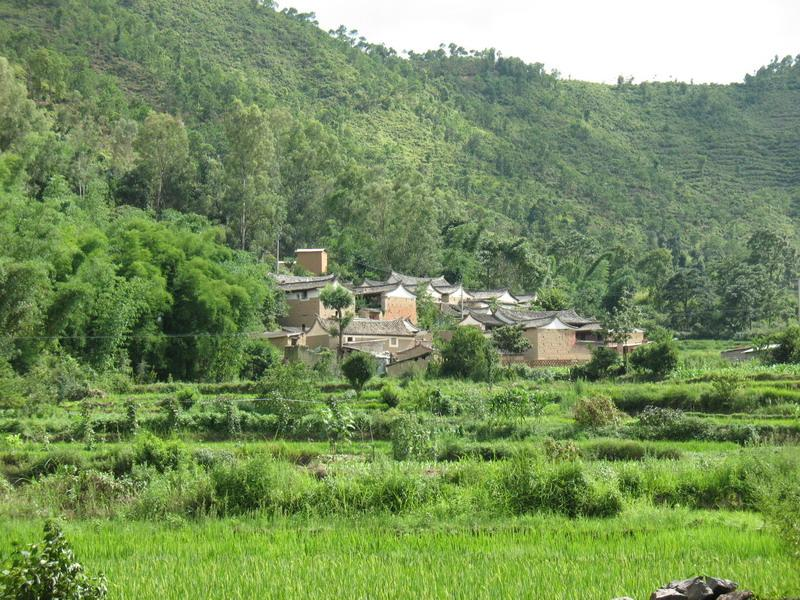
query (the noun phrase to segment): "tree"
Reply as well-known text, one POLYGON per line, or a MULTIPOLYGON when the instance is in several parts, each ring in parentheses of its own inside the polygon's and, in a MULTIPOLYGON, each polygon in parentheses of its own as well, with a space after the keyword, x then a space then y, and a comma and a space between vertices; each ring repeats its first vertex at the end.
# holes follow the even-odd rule
POLYGON ((272 131, 267 117, 257 105, 246 106, 236 99, 233 109, 226 117, 224 124, 226 151, 223 161, 226 180, 226 218, 229 223, 236 223, 238 244, 242 250, 246 250, 257 234, 261 237, 259 250, 271 248, 284 217, 279 200, 275 192, 275 183, 278 173, 272 131))
POLYGON ((140 128, 135 143, 135 149, 139 156, 139 166, 147 180, 148 190, 148 207, 160 214, 164 206, 165 192, 168 185, 184 177, 189 168, 189 144, 187 132, 182 121, 168 114, 150 113, 140 128))
POLYGON ((343 354, 343 342, 344 330, 353 318, 353 314, 346 310, 352 306, 354 301, 352 295, 346 288, 329 284, 324 288, 320 294, 320 298, 325 308, 335 311, 336 328, 334 334, 338 336, 337 356, 340 362, 343 354))
POLYGON ((458 327, 449 342, 445 343, 441 351, 442 361, 441 371, 443 375, 459 378, 466 378, 478 381, 491 381, 498 359, 497 352, 491 342, 479 329, 472 327, 458 327))
POLYGON ((524 331, 521 325, 505 326, 496 328, 492 332, 492 341, 496 348, 502 352, 514 354, 521 354, 531 347, 530 343, 524 335, 524 331))
POLYGON ((671 339, 651 343, 641 347, 634 351, 631 355, 629 361, 632 368, 655 379, 663 379, 678 367, 678 352, 675 344, 671 339))
POLYGON ((433 329, 442 314, 425 286, 420 286, 416 292, 416 305, 417 323, 422 329, 429 330, 433 329))
POLYGON ((372 378, 376 371, 377 366, 374 357, 370 354, 363 352, 353 352, 341 363, 341 371, 355 391, 360 393, 366 383, 372 378))
POLYGON ((554 311, 565 310, 571 308, 569 295, 562 289, 553 287, 549 287, 539 291, 536 298, 532 303, 533 310, 554 311))

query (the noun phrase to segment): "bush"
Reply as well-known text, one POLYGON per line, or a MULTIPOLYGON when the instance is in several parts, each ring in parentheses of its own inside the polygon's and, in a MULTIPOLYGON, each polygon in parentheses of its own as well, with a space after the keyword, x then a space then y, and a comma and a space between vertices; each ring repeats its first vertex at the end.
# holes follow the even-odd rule
POLYGON ((632 427, 636 436, 643 439, 684 441, 693 440, 704 440, 710 437, 712 428, 708 423, 696 417, 688 417, 681 410, 655 407, 646 407, 639 416, 637 423, 632 427))
POLYGON ((665 340, 642 346, 633 352, 629 359, 629 363, 632 368, 637 371, 655 379, 663 379, 677 368, 678 362, 678 351, 673 341, 669 340, 665 340))
POLYGON ((477 381, 489 381, 493 379, 497 366, 498 358, 497 353, 490 340, 479 330, 473 327, 458 327, 449 343, 445 343, 441 351, 442 360, 441 367, 441 375, 477 381))
POLYGON ((167 442, 151 434, 146 434, 138 438, 134 450, 134 463, 154 467, 157 471, 162 472, 176 468, 184 462, 186 457, 186 450, 182 443, 175 441, 167 442))
POLYGON ((60 599, 74 599, 97 600, 105 598, 107 594, 107 586, 104 577, 90 578, 76 559, 72 550, 58 525, 53 522, 47 522, 44 527, 44 542, 40 544, 33 544, 25 550, 16 550, 12 555, 8 564, 0 573, 0 597, 21 600, 60 599))
POLYGON ((573 416, 578 425, 583 428, 596 429, 616 424, 619 422, 621 415, 614 403, 610 398, 603 396, 598 396, 589 398, 580 398, 575 404, 573 408, 573 416))
POLYGON ((243 379, 252 380, 260 379, 265 374, 267 370, 280 363, 282 359, 281 353, 271 342, 263 340, 248 340, 244 352, 244 363, 240 375, 243 379))
POLYGON ((585 365, 573 368, 570 376, 574 379, 585 379, 589 381, 595 381, 622 374, 624 369, 620 355, 615 349, 603 346, 599 346, 593 350, 591 360, 585 365))
POLYGON ((599 517, 609 517, 619 514, 622 509, 622 501, 619 492, 590 480, 580 462, 569 462, 552 465, 537 462, 529 457, 517 457, 507 466, 500 479, 500 489, 510 509, 516 514, 523 514, 540 511, 552 511, 573 518, 580 516, 599 517))
POLYGON ((287 427, 296 419, 310 411, 310 403, 318 400, 319 394, 316 384, 312 381, 310 371, 304 364, 299 362, 285 364, 279 363, 270 368, 256 386, 259 394, 264 397, 263 401, 253 403, 253 410, 264 413, 277 415, 281 427, 287 427))
POLYGON ((506 387, 493 395, 490 399, 490 409, 493 414, 509 417, 517 417, 540 416, 544 408, 545 403, 544 398, 521 387, 506 387))
POLYGON ((390 408, 395 408, 400 404, 402 390, 392 382, 388 382, 381 388, 381 400, 390 408))
POLYGON ((492 342, 499 351, 514 354, 519 354, 523 353, 531 347, 530 343, 524 334, 523 328, 520 324, 516 326, 502 326, 497 328, 492 331, 492 342))
POLYGON ((190 410, 196 402, 200 401, 202 397, 196 386, 185 386, 176 392, 176 398, 181 407, 185 411, 190 410))
POLYGON ((221 466, 214 469, 211 475, 215 494, 221 512, 225 514, 240 514, 260 510, 269 510, 280 513, 289 514, 299 511, 303 506, 303 498, 310 490, 313 480, 289 464, 278 462, 266 457, 258 457, 245 462, 221 466))
POLYGON ((550 437, 546 437, 543 443, 543 449, 546 457, 553 461, 572 461, 580 458, 580 450, 576 444, 570 440, 556 440, 550 437))
POLYGON ((683 455, 679 450, 670 448, 661 449, 630 440, 601 440, 590 444, 585 449, 588 455, 598 460, 617 461, 640 461, 650 457, 658 459, 664 459, 677 460, 683 455))
POLYGON ((795 481, 777 487, 764 501, 766 504, 765 511, 769 520, 787 544, 793 554, 800 556, 800 485, 795 481))
POLYGON ((377 367, 375 359, 372 355, 364 352, 354 352, 342 361, 341 366, 342 373, 347 379, 351 386, 358 392, 362 390, 364 386, 374 375, 377 367))
POLYGON ((792 325, 776 336, 775 341, 776 346, 771 352, 770 359, 775 363, 800 363, 800 326, 792 325))
POLYGON ((429 428, 418 419, 412 416, 402 415, 392 423, 391 430, 392 456, 396 460, 433 460, 436 455, 433 433, 429 428))

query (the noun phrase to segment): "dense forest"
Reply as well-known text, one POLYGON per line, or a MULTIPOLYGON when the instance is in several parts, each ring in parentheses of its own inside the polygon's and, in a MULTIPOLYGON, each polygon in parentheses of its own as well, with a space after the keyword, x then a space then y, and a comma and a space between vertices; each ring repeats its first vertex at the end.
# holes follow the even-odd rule
POLYGON ((381 277, 391 269, 422 275, 440 274, 469 286, 537 292, 543 308, 573 307, 598 317, 664 325, 690 335, 719 337, 763 331, 793 316, 800 193, 800 58, 777 59, 733 86, 625 81, 609 85, 564 80, 556 72, 490 50, 469 51, 455 44, 404 57, 345 28, 321 32, 312 16, 257 0, 0 0, 0 367, 7 376, 83 368, 155 378, 224 379, 244 375, 254 356, 245 334, 270 325, 283 306, 266 274, 274 268, 278 243, 285 252, 307 245, 328 247, 336 269, 352 280, 381 277))

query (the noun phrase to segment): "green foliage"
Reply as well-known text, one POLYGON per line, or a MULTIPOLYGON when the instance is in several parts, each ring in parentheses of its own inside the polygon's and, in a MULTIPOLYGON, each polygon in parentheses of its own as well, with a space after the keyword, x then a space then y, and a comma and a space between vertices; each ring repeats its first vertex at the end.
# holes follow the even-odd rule
POLYGON ((415 416, 403 415, 396 418, 391 424, 391 433, 392 455, 395 460, 432 460, 436 455, 435 442, 433 433, 428 425, 415 416))
POLYGON ((551 465, 523 456, 514 459, 503 472, 500 482, 500 489, 511 508, 517 514, 523 514, 545 510, 563 514, 572 518, 580 516, 599 517, 612 517, 622 511, 622 500, 618 492, 590 479, 581 463, 577 462, 567 462, 551 465))
POLYGON ((472 327, 458 327, 454 333, 450 341, 444 344, 441 350, 442 362, 441 370, 442 375, 479 381, 489 381, 494 377, 498 360, 497 353, 490 340, 486 338, 480 330, 472 327))
POLYGON ((161 472, 177 468, 186 460, 186 452, 184 447, 180 442, 176 441, 167 442, 149 433, 138 436, 134 448, 134 462, 138 464, 150 466, 161 472))
POLYGON ((521 387, 504 387, 490 397, 489 403, 491 413, 497 415, 505 417, 521 417, 540 416, 544 408, 546 401, 544 395, 540 395, 529 391, 521 387))
POLYGON ((576 422, 580 427, 585 428, 596 429, 616 424, 620 419, 620 413, 612 400, 605 396, 582 397, 577 401, 573 407, 573 416, 576 422))
POLYGON ((633 369, 650 377, 656 379, 663 379, 675 370, 678 365, 678 352, 675 343, 670 340, 651 343, 643 346, 634 351, 629 358, 629 364, 633 369))
POLYGON ((183 386, 176 394, 176 399, 184 411, 190 410, 196 403, 202 399, 202 395, 196 386, 183 386))
POLYGON ((771 352, 772 361, 776 363, 800 363, 800 326, 792 325, 776 336, 775 341, 777 345, 771 352))
POLYGON ((107 598, 107 585, 104 576, 93 578, 88 576, 76 558, 60 527, 54 521, 48 521, 44 527, 44 539, 42 543, 30 545, 26 550, 19 549, 13 553, 7 565, 0 573, 0 594, 5 598, 15 598, 21 600, 37 600, 51 598, 95 600, 107 598))
POLYGON ((576 367, 572 369, 571 376, 575 379, 585 379, 589 381, 595 381, 615 376, 621 373, 623 369, 622 364, 622 360, 618 352, 613 348, 603 346, 599 346, 592 350, 592 358, 588 363, 580 367, 576 367))
POLYGON ((499 351, 514 354, 521 354, 531 347, 529 342, 524 335, 524 328, 520 325, 515 326, 504 326, 496 328, 492 331, 492 341, 499 351))
POLYGON ((350 384, 357 392, 361 391, 366 383, 374 376, 377 367, 376 362, 373 356, 364 352, 353 352, 343 361, 340 368, 343 374, 350 384))
POLYGON ((381 400, 390 408, 396 408, 399 404, 402 396, 402 392, 394 382, 388 380, 381 389, 381 400))

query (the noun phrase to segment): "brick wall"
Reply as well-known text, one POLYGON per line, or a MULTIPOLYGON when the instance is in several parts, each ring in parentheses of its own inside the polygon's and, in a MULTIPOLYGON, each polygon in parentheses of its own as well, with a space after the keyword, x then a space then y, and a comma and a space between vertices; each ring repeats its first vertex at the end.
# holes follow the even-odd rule
POLYGON ((382 303, 383 317, 384 320, 394 320, 400 318, 405 318, 415 324, 417 320, 416 307, 416 299, 398 298, 384 298, 382 303))

